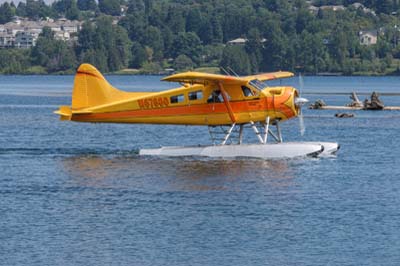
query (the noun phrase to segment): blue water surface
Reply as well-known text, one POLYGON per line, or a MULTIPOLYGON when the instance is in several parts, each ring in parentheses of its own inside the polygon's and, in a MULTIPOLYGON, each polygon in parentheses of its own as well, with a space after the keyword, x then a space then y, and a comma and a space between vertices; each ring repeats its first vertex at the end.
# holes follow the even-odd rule
MULTIPOLYGON (((355 111, 356 118, 336 119, 333 111, 304 110, 307 130, 305 136, 300 136, 297 118, 282 124, 285 140, 315 141, 337 141, 342 145, 337 157, 313 159, 276 160, 270 161, 250 159, 228 160, 154 158, 137 156, 139 148, 163 145, 209 144, 208 130, 204 127, 95 124, 61 122, 52 112, 60 105, 69 105, 73 76, 0 76, 0 265, 257 265, 400 265, 400 149, 399 145, 400 111, 375 112, 369 111, 355 111)), ((400 77, 304 77, 304 91, 322 91, 399 92, 400 77)), ((157 91, 174 87, 175 84, 159 82, 159 76, 108 76, 113 86, 132 91, 157 91)), ((321 97, 330 104, 345 104, 349 102, 347 96, 331 96, 309 95, 311 102, 321 97)), ((384 98, 387 105, 400 105, 400 97, 384 98)), ((281 83, 298 86, 297 77, 281 83)), ((256 139, 248 133, 248 140, 256 139)))

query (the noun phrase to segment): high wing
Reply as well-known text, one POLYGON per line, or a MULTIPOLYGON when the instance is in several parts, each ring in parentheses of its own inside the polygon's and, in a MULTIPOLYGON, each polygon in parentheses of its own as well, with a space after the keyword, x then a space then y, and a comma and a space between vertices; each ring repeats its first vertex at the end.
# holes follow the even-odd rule
POLYGON ((215 83, 221 82, 225 84, 244 84, 248 82, 240 77, 223 75, 198 72, 185 72, 183 73, 175 74, 164 78, 161 80, 165 81, 174 82, 186 83, 199 84, 203 84, 208 82, 215 83))
POLYGON ((292 77, 295 75, 291 72, 283 71, 279 71, 277 72, 265 73, 254 75, 242 77, 248 81, 256 79, 262 81, 266 81, 271 80, 285 78, 292 77))
POLYGON ((247 76, 240 77, 216 74, 212 74, 199 72, 186 72, 173 75, 166 77, 162 79, 164 81, 186 83, 199 84, 203 84, 208 82, 215 83, 232 84, 245 85, 250 81, 256 79, 263 81, 278 79, 282 78, 291 77, 295 75, 290 72, 279 71, 279 72, 264 73, 262 74, 247 76))

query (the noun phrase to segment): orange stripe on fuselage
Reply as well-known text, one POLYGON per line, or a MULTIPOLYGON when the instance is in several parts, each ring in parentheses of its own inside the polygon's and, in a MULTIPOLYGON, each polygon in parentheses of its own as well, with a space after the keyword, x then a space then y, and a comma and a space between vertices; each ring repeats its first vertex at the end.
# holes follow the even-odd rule
MULTIPOLYGON (((159 109, 140 109, 134 110, 103 113, 81 114, 77 114, 73 115, 72 120, 77 121, 104 121, 118 119, 152 117, 191 115, 207 115, 227 113, 228 109, 224 103, 204 103, 202 104, 186 105, 182 106, 158 108, 159 109)), ((273 111, 273 107, 275 107, 277 112, 284 114, 286 118, 289 118, 295 115, 295 114, 291 107, 284 104, 291 98, 291 90, 286 89, 284 93, 279 96, 262 98, 254 100, 240 101, 231 101, 230 103, 233 113, 269 111, 273 111)))
POLYGON ((73 118, 76 120, 109 119, 121 118, 138 117, 164 116, 171 116, 188 115, 186 114, 195 115, 201 115, 221 113, 226 113, 227 111, 226 106, 222 103, 216 103, 212 104, 187 105, 175 107, 167 107, 156 109, 143 109, 127 111, 112 112, 108 113, 87 114, 77 115, 73 118))

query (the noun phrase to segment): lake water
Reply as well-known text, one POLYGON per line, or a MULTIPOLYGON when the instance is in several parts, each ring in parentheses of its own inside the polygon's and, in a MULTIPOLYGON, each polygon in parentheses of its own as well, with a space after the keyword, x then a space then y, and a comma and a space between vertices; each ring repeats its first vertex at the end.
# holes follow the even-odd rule
MULTIPOLYGON (((207 127, 136 125, 86 124, 59 121, 57 116, 52 113, 60 105, 69 105, 73 76, 0 76, 0 265, 264 265, 400 265, 400 111, 373 112, 354 112, 357 117, 349 119, 334 119, 334 111, 304 110, 307 130, 304 136, 300 137, 297 118, 282 124, 285 140, 336 141, 342 145, 337 157, 327 158, 265 161, 261 160, 228 160, 143 158, 137 155, 139 148, 163 145, 204 144, 209 142, 207 127)), ((400 77, 306 77, 304 91, 319 91, 400 92, 400 77)), ((107 77, 116 87, 132 91, 157 91, 171 87, 175 84, 158 82, 160 77, 148 76, 111 76, 107 77)), ((349 102, 348 96, 328 96, 306 95, 312 101, 322 97, 329 104, 345 104, 349 102)), ((400 105, 400 97, 382 98, 387 105, 400 105)), ((292 78, 281 82, 298 86, 298 79, 292 78)), ((256 139, 248 133, 248 140, 256 139)))

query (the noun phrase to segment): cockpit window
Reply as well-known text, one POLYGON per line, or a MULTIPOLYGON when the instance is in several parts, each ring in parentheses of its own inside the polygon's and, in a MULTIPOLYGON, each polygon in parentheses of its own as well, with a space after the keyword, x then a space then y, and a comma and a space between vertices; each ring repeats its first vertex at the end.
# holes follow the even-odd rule
POLYGON ((249 88, 246 86, 241 86, 241 87, 243 94, 245 97, 254 96, 254 92, 249 88))
POLYGON ((259 90, 263 90, 266 86, 267 88, 267 84, 266 84, 263 82, 257 79, 253 79, 255 80, 252 80, 248 83, 257 89, 259 90))

